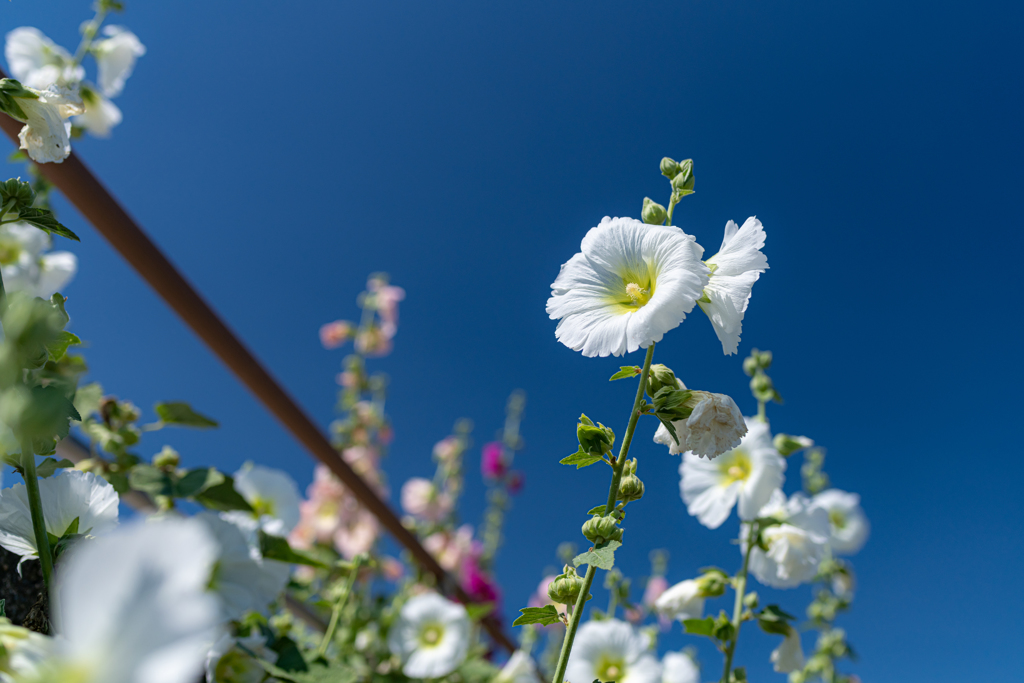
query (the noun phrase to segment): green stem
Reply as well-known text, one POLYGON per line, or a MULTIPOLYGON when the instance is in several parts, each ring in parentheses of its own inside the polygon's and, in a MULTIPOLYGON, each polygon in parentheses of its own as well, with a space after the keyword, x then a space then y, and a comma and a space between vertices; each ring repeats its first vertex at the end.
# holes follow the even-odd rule
POLYGON ((107 9, 101 5, 93 19, 83 29, 83 37, 81 42, 77 49, 72 61, 73 68, 80 65, 92 44, 104 20, 107 13, 107 9))
POLYGON ((609 604, 607 612, 607 616, 612 619, 614 618, 617 606, 617 591, 614 584, 609 592, 609 604))
POLYGON ((667 212, 667 220, 666 225, 671 226, 674 209, 677 204, 679 200, 674 191, 671 196, 667 212))
POLYGON ((338 599, 333 609, 327 630, 325 632, 316 652, 316 657, 323 657, 325 654, 329 645, 333 638, 340 616, 341 611, 346 603, 348 598, 351 593, 361 564, 364 558, 358 554, 353 560, 351 569, 342 593, 338 599))
POLYGON ((22 466, 26 487, 34 534, 43 576, 46 587, 50 588, 53 569, 53 562, 44 519, 33 450, 30 439, 23 439, 22 444, 22 466))
POLYGON ((761 422, 767 422, 766 415, 766 402, 758 399, 758 410, 757 419, 761 422))
POLYGON ((720 683, 728 683, 733 661, 733 657, 739 636, 743 603, 748 574, 748 569, 751 552, 756 543, 756 526, 754 522, 750 522, 746 548, 741 570, 737 577, 736 593, 732 621, 734 629, 733 636, 726 650, 723 676, 720 683))
MULTIPOLYGON (((638 387, 627 428, 620 449, 619 455, 612 465, 613 474, 605 510, 608 515, 615 507, 622 472, 629 450, 634 431, 640 415, 639 408, 646 389, 655 346, 653 342, 648 348, 638 387)), ((588 565, 588 569, 584 578, 584 582, 569 621, 553 680, 553 683, 563 683, 569 657, 578 626, 582 616, 584 605, 596 574, 595 565, 588 565)))

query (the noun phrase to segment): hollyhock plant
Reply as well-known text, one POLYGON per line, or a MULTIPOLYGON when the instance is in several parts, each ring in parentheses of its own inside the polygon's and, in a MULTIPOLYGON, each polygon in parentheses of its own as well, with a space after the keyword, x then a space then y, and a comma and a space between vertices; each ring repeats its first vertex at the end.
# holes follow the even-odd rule
POLYGON ((533 659, 528 653, 521 650, 516 650, 494 680, 494 683, 537 683, 540 676, 533 659))
POLYGON ((470 622, 466 608, 434 593, 425 593, 411 598, 402 606, 398 618, 388 632, 388 644, 391 651, 401 659, 403 673, 411 678, 436 678, 445 676, 455 670, 465 659, 468 653, 470 622))
POLYGON ((20 148, 26 150, 29 157, 37 163, 61 163, 69 156, 71 149, 68 128, 64 123, 72 116, 81 114, 85 111, 77 87, 69 88, 54 84, 43 90, 23 87, 15 81, 3 79, 0 85, 21 110, 5 110, 9 115, 25 124, 19 134, 20 148))
POLYGON ((338 320, 321 326, 319 333, 321 344, 326 349, 334 349, 340 347, 351 338, 355 330, 352 324, 348 321, 338 320))
POLYGON ((262 520, 267 531, 276 535, 286 536, 298 523, 301 517, 300 506, 301 498, 295 481, 283 471, 247 462, 242 468, 234 473, 235 488, 252 507, 257 518, 262 520), (273 528, 265 526, 273 523, 273 528))
POLYGON ((758 512, 757 517, 777 519, 781 524, 769 526, 762 531, 762 536, 767 547, 767 551, 755 546, 750 553, 750 572, 763 584, 777 588, 791 588, 814 579, 819 565, 827 554, 830 528, 828 515, 824 508, 816 506, 802 494, 795 494, 788 500, 780 490, 776 489, 771 495, 769 502, 758 512))
POLYGON ((115 97, 121 93, 127 79, 132 74, 137 58, 146 54, 146 48, 134 33, 122 26, 105 26, 103 32, 108 38, 93 43, 92 52, 98 65, 98 80, 101 91, 106 97, 115 97))
POLYGON ((648 641, 631 624, 613 619, 603 621, 589 621, 579 628, 566 672, 566 679, 570 681, 591 681, 598 680, 604 683, 660 683, 661 667, 657 659, 648 652, 648 641))
POLYGON ((801 644, 800 633, 795 629, 790 627, 782 642, 770 655, 770 659, 776 672, 783 673, 789 673, 801 669, 804 665, 805 660, 801 644))
MULTIPOLYGON (((688 451, 695 455, 711 459, 739 445, 748 428, 740 410, 733 399, 726 395, 700 391, 693 391, 690 401, 694 404, 691 415, 684 420, 673 420, 672 425, 676 432, 675 438, 662 423, 653 437, 655 442, 669 447, 670 454, 677 455, 688 451)), ((685 389, 683 383, 677 380, 680 389, 685 389)))
POLYGON ((868 537, 870 528, 869 523, 860 505, 860 497, 854 493, 849 493, 836 489, 829 489, 814 496, 811 503, 826 510, 830 521, 830 534, 829 543, 835 554, 846 555, 855 554, 862 548, 868 537))

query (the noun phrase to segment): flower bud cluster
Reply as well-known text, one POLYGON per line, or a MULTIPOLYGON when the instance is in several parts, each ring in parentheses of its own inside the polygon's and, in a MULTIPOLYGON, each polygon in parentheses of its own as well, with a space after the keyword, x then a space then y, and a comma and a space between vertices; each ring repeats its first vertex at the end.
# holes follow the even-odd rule
MULTIPOLYGON (((547 592, 550 599, 554 602, 560 604, 572 605, 576 602, 583 587, 584 581, 582 577, 578 576, 574 568, 569 565, 565 565, 562 574, 554 578, 548 585, 547 592)), ((590 599, 591 595, 586 598, 590 599)))
POLYGON ((661 173, 670 180, 673 188, 674 199, 678 202, 678 199, 694 192, 694 187, 695 179, 693 173, 693 159, 688 159, 678 162, 670 158, 666 157, 662 159, 660 166, 661 173))
POLYGON ((580 447, 586 454, 603 455, 610 452, 615 440, 614 432, 600 423, 596 424, 585 415, 581 415, 577 429, 577 435, 580 447))
POLYGON ((622 542, 623 530, 617 526, 617 519, 611 515, 604 516, 595 516, 586 521, 582 528, 583 535, 596 546, 612 541, 622 542))
POLYGON ((762 352, 755 348, 743 362, 744 372, 751 377, 750 388, 753 395, 759 403, 766 403, 770 401, 781 403, 782 399, 766 371, 772 364, 772 354, 769 350, 762 352))

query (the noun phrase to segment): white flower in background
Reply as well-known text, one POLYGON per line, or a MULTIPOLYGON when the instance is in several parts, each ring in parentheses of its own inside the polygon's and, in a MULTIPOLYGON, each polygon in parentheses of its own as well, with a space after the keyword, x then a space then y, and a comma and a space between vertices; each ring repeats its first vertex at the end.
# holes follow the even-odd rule
POLYGON ((403 606, 397 619, 390 629, 388 635, 388 647, 392 653, 400 658, 403 664, 403 673, 410 678, 438 678, 451 673, 465 660, 469 650, 470 619, 464 606, 450 601, 434 592, 411 597, 403 606))
POLYGON ((109 137, 112 129, 121 123, 123 118, 121 110, 111 101, 91 88, 82 86, 81 93, 85 112, 73 118, 73 123, 83 128, 93 136, 101 138, 109 137))
POLYGON ((84 77, 84 69, 80 66, 72 66, 72 56, 62 47, 56 44, 35 27, 19 27, 6 34, 5 57, 12 77, 28 87, 42 90, 55 83, 71 83, 79 81, 84 77))
MULTIPOLYGON (((60 539, 74 522, 78 518, 78 534, 96 536, 109 532, 118 525, 118 494, 107 481, 97 475, 76 470, 63 470, 52 477, 38 479, 46 531, 60 539)), ((22 557, 21 562, 39 557, 35 538, 25 484, 19 483, 0 492, 0 546, 22 557)))
POLYGON ((791 628, 780 645, 770 654, 770 659, 776 672, 789 673, 803 668, 805 659, 802 649, 800 636, 796 629, 791 628))
POLYGON ((94 43, 91 48, 98 65, 98 81, 103 94, 109 97, 115 97, 122 92, 125 82, 132 72, 137 58, 145 54, 146 50, 135 34, 124 27, 111 25, 104 27, 103 32, 108 38, 94 43))
MULTIPOLYGON (((747 427, 741 412, 733 399, 726 395, 700 391, 693 391, 691 401, 697 401, 690 416, 684 420, 673 421, 673 426, 676 432, 677 441, 663 424, 659 425, 654 437, 655 442, 669 447, 670 454, 675 455, 688 451, 699 456, 705 456, 711 459, 739 445, 743 436, 747 433, 747 427)), ((677 379, 681 389, 685 389, 683 383, 677 379)))
POLYGON ((660 341, 666 332, 678 326, 692 309, 708 280, 709 269, 700 260, 703 250, 692 237, 676 227, 648 225, 634 219, 606 217, 583 238, 580 251, 561 267, 545 309, 552 320, 557 318, 556 339, 587 356, 620 356, 660 341))
MULTIPOLYGON (((783 523, 765 528, 762 536, 768 548, 767 553, 756 546, 750 553, 749 571, 763 584, 777 588, 789 588, 814 580, 820 563, 828 551, 829 521, 826 511, 799 493, 795 494, 787 501, 781 490, 776 489, 767 504, 758 512, 757 517, 772 517, 783 523)), ((747 527, 743 529, 741 550, 747 546, 747 527)))
POLYGON ((238 638, 226 633, 211 648, 206 657, 206 683, 262 683, 266 677, 265 671, 249 653, 236 646, 238 644, 244 647, 258 657, 272 664, 276 663, 279 654, 267 647, 266 638, 255 628, 250 636, 238 638))
POLYGON ((295 527, 301 518, 300 506, 301 496, 294 480, 283 471, 247 462, 233 476, 236 490, 253 508, 257 516, 262 519, 267 518, 279 520, 282 531, 266 528, 266 520, 264 520, 265 531, 286 537, 295 527))
POLYGON ((567 666, 565 678, 569 681, 592 681, 596 679, 605 683, 661 683, 661 667, 657 659, 646 650, 650 641, 629 624, 615 619, 602 621, 590 621, 580 627, 567 666))
POLYGON ((750 216, 740 229, 732 220, 727 223, 722 244, 718 253, 705 261, 711 269, 710 279, 698 303, 710 320, 721 342, 726 355, 735 354, 739 343, 743 317, 748 305, 753 284, 768 267, 767 258, 760 250, 765 244, 765 233, 759 220, 750 216))
POLYGON ((40 666, 41 680, 86 683, 194 683, 201 670, 208 645, 217 638, 218 610, 216 598, 206 590, 218 546, 202 524, 192 519, 167 519, 134 523, 92 543, 82 545, 57 566, 56 580, 51 599, 56 636, 50 657, 40 666))
POLYGON ((862 548, 869 534, 869 523, 860 505, 860 497, 854 493, 849 493, 836 489, 830 489, 813 496, 812 504, 825 509, 830 521, 830 546, 836 554, 854 554, 862 548))
POLYGON ((35 677, 40 663, 44 660, 52 648, 50 638, 13 624, 7 617, 0 617, 0 682, 11 683, 16 680, 25 680, 35 677))
POLYGON ((443 519, 451 512, 453 505, 451 498, 447 493, 438 490, 432 482, 426 479, 415 477, 409 479, 403 484, 400 494, 401 504, 406 513, 425 521, 437 522, 443 519))
POLYGON ((700 671, 698 666, 688 654, 681 652, 667 652, 662 659, 662 683, 700 683, 700 671))
POLYGON ((521 650, 517 650, 511 656, 506 664, 495 678, 493 683, 537 683, 539 678, 535 663, 532 658, 528 653, 521 650))
POLYGON ((77 271, 77 257, 71 252, 61 251, 42 253, 51 246, 51 237, 41 230, 26 223, 19 222, 0 225, 0 271, 6 291, 21 291, 29 295, 47 299, 66 285, 77 271))
POLYGON ((700 583, 692 578, 678 583, 665 590, 657 599, 654 604, 655 611, 669 619, 683 621, 687 619, 700 619, 703 615, 704 599, 701 595, 700 583))
POLYGON ((76 86, 72 89, 52 84, 45 90, 25 89, 34 96, 13 96, 13 100, 21 107, 24 117, 8 112, 14 118, 26 124, 19 133, 20 148, 26 150, 30 158, 38 163, 61 163, 71 152, 69 133, 70 125, 67 121, 69 117, 83 113, 84 108, 76 86))
POLYGON ((681 478, 680 489, 689 514, 696 516, 703 525, 711 529, 718 528, 728 517, 734 505, 738 503, 738 513, 742 520, 753 519, 770 498, 773 491, 782 485, 786 462, 774 448, 768 424, 753 418, 746 418, 747 432, 737 447, 711 460, 706 460, 692 453, 684 453, 680 469, 681 478))
POLYGON ((249 611, 265 613, 269 604, 278 598, 286 585, 290 570, 290 565, 272 560, 264 560, 260 555, 257 537, 258 522, 243 513, 230 516, 226 513, 218 514, 205 510, 195 517, 204 523, 218 544, 219 550, 209 582, 209 587, 221 597, 224 620, 237 619, 249 611))

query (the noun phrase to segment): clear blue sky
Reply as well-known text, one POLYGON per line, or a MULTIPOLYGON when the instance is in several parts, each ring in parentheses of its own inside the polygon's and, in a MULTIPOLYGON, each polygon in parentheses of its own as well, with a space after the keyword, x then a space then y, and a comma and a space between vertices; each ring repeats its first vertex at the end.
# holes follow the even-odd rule
MULTIPOLYGON (((431 472, 430 448, 462 415, 476 421, 478 445, 499 428, 506 395, 517 386, 529 394, 524 430, 526 488, 510 521, 501 569, 508 615, 524 604, 562 540, 577 539, 583 512, 605 496, 606 474, 556 465, 574 446, 574 419, 582 410, 622 431, 633 388, 606 382, 619 360, 586 359, 557 343, 544 309, 548 286, 588 229, 606 215, 638 215, 643 196, 667 199, 657 165, 663 155, 696 159, 697 192, 677 209, 678 223, 714 251, 726 221, 756 214, 766 226, 770 270, 755 287, 738 357, 724 357, 708 322, 698 313, 666 337, 657 354, 693 386, 728 392, 753 411, 739 359, 753 346, 775 351, 774 378, 787 403, 769 410, 776 430, 808 434, 829 448, 828 470, 837 486, 862 493, 873 536, 855 561, 860 581, 855 609, 841 621, 862 658, 854 669, 867 681, 1013 680, 1021 670, 1021 459, 1017 450, 1021 398, 1018 202, 1022 184, 1022 9, 1012 3, 735 1, 607 2, 174 2, 130 2, 122 19, 149 48, 118 102, 126 119, 109 141, 83 140, 76 149, 295 396, 326 427, 332 415, 340 353, 319 348, 317 326, 354 313, 354 298, 370 271, 387 270, 408 293, 394 355, 373 366, 391 374, 395 442, 386 466, 392 485, 431 472)), ((230 470, 249 458, 288 470, 305 486, 311 461, 80 217, 60 203, 64 220, 82 236, 80 274, 67 291, 75 331, 88 341, 93 378, 148 410, 157 399, 187 400, 223 422, 218 433, 165 433, 189 464, 212 463, 230 470)), ((648 496, 631 512, 621 566, 636 578, 646 573, 648 548, 670 549, 670 580, 682 580, 706 564, 736 567, 735 519, 712 533, 687 516, 678 494, 677 460, 649 441, 655 425, 645 424, 636 445, 648 496)), ((66 46, 90 11, 85 0, 16 0, 4 6, 4 28, 33 24, 66 46)), ((786 680, 766 664, 775 640, 750 630, 737 655, 756 680, 786 680)), ((463 513, 476 523, 484 496, 474 467, 463 513)), ((776 596, 799 614, 810 595, 805 587, 776 596)), ((721 660, 703 650, 707 678, 714 678, 721 660)), ((787 492, 798 487, 798 463, 791 462, 787 492)), ((665 645, 682 646, 677 626, 665 645)))

